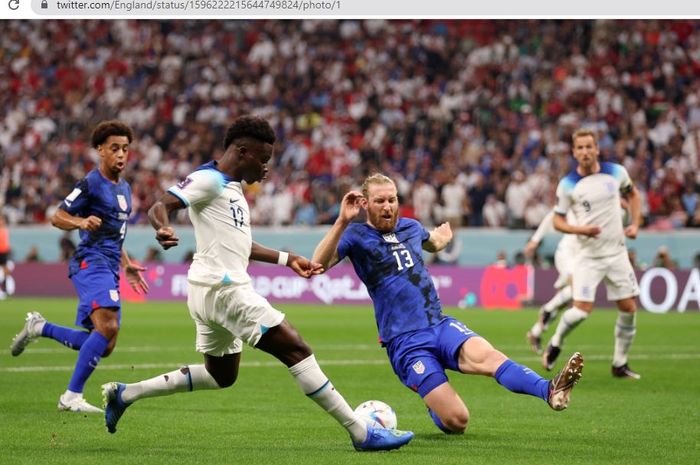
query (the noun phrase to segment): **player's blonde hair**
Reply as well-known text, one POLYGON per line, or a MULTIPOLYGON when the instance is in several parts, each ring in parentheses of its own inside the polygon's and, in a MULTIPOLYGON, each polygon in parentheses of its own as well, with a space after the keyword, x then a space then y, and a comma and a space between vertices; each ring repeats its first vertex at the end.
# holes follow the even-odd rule
POLYGON ((390 178, 380 173, 374 173, 365 179, 363 183, 361 188, 363 196, 367 199, 369 198, 368 194, 370 185, 392 184, 396 188, 394 181, 390 178))
POLYGON ((591 136, 593 139, 594 143, 597 147, 598 141, 596 133, 592 130, 584 128, 583 128, 576 130, 572 135, 572 144, 575 145, 576 139, 582 137, 591 136))

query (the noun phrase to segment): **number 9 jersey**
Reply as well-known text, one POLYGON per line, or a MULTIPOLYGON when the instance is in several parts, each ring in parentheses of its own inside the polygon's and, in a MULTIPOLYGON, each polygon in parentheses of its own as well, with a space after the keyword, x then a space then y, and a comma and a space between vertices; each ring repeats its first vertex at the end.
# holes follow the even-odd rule
POLYGON ((418 222, 412 219, 400 218, 392 232, 384 234, 368 224, 353 223, 349 225, 338 243, 337 250, 340 259, 349 258, 358 276, 366 286, 373 301, 380 340, 384 345, 400 334, 437 325, 444 317, 441 310, 441 304, 432 280, 425 266, 422 256, 422 243, 429 239, 429 232, 418 222))

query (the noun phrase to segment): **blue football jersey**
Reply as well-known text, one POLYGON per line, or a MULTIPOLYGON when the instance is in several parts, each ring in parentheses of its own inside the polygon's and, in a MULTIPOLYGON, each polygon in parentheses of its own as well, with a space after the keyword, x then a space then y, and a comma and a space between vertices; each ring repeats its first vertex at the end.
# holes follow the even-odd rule
POLYGON ((378 329, 381 342, 386 343, 399 334, 434 326, 444 318, 441 309, 441 304, 432 280, 425 266, 422 256, 422 243, 429 238, 429 233, 417 220, 400 218, 393 232, 389 233, 382 233, 366 223, 349 225, 340 240, 337 248, 340 259, 349 258, 359 278, 364 282, 373 301, 378 329))
POLYGON ((103 177, 98 170, 94 169, 88 173, 86 177, 78 182, 71 193, 66 197, 59 207, 72 215, 85 218, 91 215, 99 217, 102 221, 101 227, 95 232, 80 230, 80 242, 74 256, 75 261, 85 260, 96 264, 101 263, 109 266, 117 274, 119 270, 122 246, 127 230, 127 221, 132 210, 131 190, 129 185, 123 178, 116 184, 103 177))

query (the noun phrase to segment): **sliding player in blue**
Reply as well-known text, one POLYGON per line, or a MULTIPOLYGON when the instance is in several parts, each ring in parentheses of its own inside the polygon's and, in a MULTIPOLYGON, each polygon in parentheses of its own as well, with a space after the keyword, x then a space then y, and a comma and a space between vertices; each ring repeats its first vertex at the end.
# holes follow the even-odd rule
POLYGON ((127 230, 127 221, 132 209, 130 186, 121 176, 126 166, 129 150, 133 137, 131 128, 123 122, 112 120, 98 124, 92 134, 92 144, 101 159, 98 167, 89 172, 63 201, 51 220, 53 226, 67 231, 79 228, 81 241, 69 264, 69 276, 79 296, 76 324, 85 329, 79 330, 49 323, 39 312, 29 312, 24 327, 11 343, 12 356, 19 356, 29 343, 41 337, 50 338, 78 352, 78 358, 67 389, 59 398, 58 410, 86 413, 102 413, 101 409, 88 403, 83 396, 84 386, 102 357, 108 356, 114 350, 120 326, 121 312, 119 288, 119 266, 123 266, 128 282, 137 293, 147 292, 148 287, 141 274, 144 268, 131 263, 126 252, 122 247, 127 230))
POLYGON ((429 232, 417 221, 398 217, 398 197, 395 183, 385 175, 375 174, 365 180, 361 192, 351 191, 343 197, 339 217, 317 247, 312 260, 323 265, 325 271, 346 257, 350 259, 358 276, 365 284, 374 303, 376 321, 382 345, 386 347, 393 369, 402 382, 422 397, 435 424, 446 433, 464 433, 470 416, 467 407, 448 381, 445 370, 490 376, 510 391, 539 397, 557 411, 567 408, 571 391, 581 377, 584 359, 578 351, 571 356, 562 370, 552 381, 546 380, 528 368, 509 359, 486 340, 457 320, 442 314, 441 304, 431 278, 422 260, 422 250, 436 252, 444 248, 453 237, 448 222, 429 232), (362 209, 367 210, 367 223, 351 223, 362 209))

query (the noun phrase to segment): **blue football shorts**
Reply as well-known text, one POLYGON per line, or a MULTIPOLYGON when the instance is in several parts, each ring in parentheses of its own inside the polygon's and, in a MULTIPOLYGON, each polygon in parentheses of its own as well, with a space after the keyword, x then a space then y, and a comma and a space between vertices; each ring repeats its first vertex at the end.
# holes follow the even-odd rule
POLYGON ((448 381, 445 371, 447 369, 459 372, 458 362, 461 345, 470 338, 478 335, 461 322, 451 317, 446 317, 438 325, 402 334, 392 339, 387 346, 387 352, 393 369, 403 384, 423 397, 440 385, 448 381))
POLYGON ((118 312, 118 323, 121 323, 121 308, 119 288, 119 278, 110 267, 100 262, 90 263, 90 257, 78 262, 72 260, 70 264, 70 278, 76 290, 79 299, 75 324, 90 330, 95 329, 89 315, 97 308, 109 308, 118 312))

